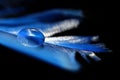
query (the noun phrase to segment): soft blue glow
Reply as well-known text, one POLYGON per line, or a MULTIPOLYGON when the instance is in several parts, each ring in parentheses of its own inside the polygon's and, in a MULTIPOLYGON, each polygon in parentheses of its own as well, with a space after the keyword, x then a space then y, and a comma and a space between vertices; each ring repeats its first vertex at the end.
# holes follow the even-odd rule
POLYGON ((81 21, 84 16, 82 12, 83 11, 71 10, 58 9, 54 10, 51 10, 34 14, 29 15, 21 17, 6 19, 0 19, 0 44, 4 45, 15 50, 23 52, 23 54, 25 54, 47 62, 55 65, 64 69, 75 71, 82 67, 82 65, 75 60, 75 55, 76 51, 80 53, 84 59, 88 62, 91 61, 86 57, 88 56, 94 60, 97 61, 102 60, 97 56, 96 56, 94 52, 107 52, 108 50, 101 44, 91 44, 91 42, 96 42, 98 37, 99 36, 93 37, 95 36, 68 36, 54 37, 50 37, 53 35, 59 33, 75 28, 77 28, 81 21))
MULTIPOLYGON (((77 19, 82 20, 82 19, 84 16, 82 11, 80 10, 72 10, 58 9, 54 9, 52 10, 44 11, 39 13, 35 13, 30 15, 28 15, 21 17, 14 18, 4 19, 0 19, 0 24, 9 25, 16 25, 27 24, 27 25, 32 23, 41 22, 47 23, 59 21, 67 19, 77 19)), ((2 12, 0 13, 6 13, 4 12, 0 11, 2 12)), ((18 9, 19 11, 19 8, 18 9)))
POLYGON ((74 58, 75 52, 74 50, 62 47, 53 45, 51 44, 43 44, 43 48, 42 46, 40 46, 36 48, 34 47, 35 48, 28 47, 21 45, 22 44, 18 42, 16 38, 17 37, 10 34, 2 32, 0 32, 0 44, 4 45, 10 48, 21 52, 26 55, 28 55, 32 57, 34 57, 40 60, 43 60, 49 63, 51 63, 57 66, 68 70, 75 71, 79 69, 81 64, 78 64, 75 60, 75 56, 74 58))
POLYGON ((65 20, 54 23, 48 23, 50 24, 46 23, 38 22, 24 25, 16 26, 0 26, 0 31, 2 31, 15 35, 17 35, 19 32, 20 31, 24 28, 36 28, 40 30, 44 35, 48 37, 49 36, 51 36, 57 33, 58 33, 71 29, 76 28, 79 24, 79 20, 73 19, 67 19, 69 20, 65 20))

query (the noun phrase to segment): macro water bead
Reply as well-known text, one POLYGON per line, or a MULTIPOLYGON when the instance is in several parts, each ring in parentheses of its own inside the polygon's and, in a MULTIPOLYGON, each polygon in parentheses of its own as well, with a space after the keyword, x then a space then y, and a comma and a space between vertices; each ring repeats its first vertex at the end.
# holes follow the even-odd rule
POLYGON ((17 35, 17 38, 20 43, 25 46, 32 47, 37 47, 43 44, 45 39, 44 35, 37 29, 33 28, 24 28, 26 29, 22 29, 17 35))

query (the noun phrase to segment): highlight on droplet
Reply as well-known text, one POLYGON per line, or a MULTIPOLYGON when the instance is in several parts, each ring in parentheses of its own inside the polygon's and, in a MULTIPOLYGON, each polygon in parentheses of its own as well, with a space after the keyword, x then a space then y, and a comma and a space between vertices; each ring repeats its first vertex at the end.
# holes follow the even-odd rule
POLYGON ((17 36, 17 40, 23 45, 29 47, 37 47, 43 44, 45 39, 44 35, 37 29, 35 28, 25 28, 23 29, 19 32, 17 36))

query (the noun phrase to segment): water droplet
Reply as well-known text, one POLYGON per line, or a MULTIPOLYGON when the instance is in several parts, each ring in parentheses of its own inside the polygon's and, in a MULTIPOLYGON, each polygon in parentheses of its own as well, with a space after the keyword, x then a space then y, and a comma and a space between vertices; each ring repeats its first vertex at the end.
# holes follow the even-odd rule
POLYGON ((18 33, 17 38, 20 43, 25 46, 30 47, 37 47, 43 44, 45 39, 44 35, 37 29, 35 28, 26 28, 24 29, 23 29, 18 33))

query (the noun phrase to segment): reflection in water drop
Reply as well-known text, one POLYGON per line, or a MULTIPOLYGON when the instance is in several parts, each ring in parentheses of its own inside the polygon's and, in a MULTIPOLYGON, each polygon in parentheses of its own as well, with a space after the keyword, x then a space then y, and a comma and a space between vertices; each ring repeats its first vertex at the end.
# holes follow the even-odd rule
POLYGON ((24 29, 23 29, 18 33, 17 38, 20 43, 25 46, 30 47, 37 47, 43 44, 45 39, 44 35, 37 29, 33 28, 26 28, 24 29))

